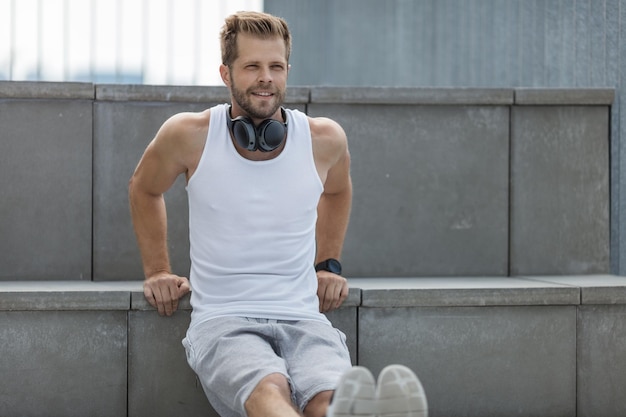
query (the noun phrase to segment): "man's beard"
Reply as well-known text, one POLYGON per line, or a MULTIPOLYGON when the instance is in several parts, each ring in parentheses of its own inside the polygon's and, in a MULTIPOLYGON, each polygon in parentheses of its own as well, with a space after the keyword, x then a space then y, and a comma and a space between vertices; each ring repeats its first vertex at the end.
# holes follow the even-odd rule
POLYGON ((237 105, 243 109, 247 116, 251 117, 253 119, 264 120, 272 117, 281 106, 284 101, 285 93, 278 90, 274 91, 262 88, 251 88, 247 91, 238 90, 233 80, 231 82, 231 91, 233 98, 237 105), (261 107, 255 107, 249 97, 249 91, 266 91, 273 93, 274 100, 270 107, 265 106, 261 107))

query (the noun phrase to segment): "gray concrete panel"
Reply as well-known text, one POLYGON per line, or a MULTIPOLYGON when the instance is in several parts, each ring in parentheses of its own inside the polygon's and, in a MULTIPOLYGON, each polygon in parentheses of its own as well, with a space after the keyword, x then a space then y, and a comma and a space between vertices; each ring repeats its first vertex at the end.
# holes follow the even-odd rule
POLYGON ((401 363, 413 369, 423 383, 429 401, 429 417, 463 417, 520 416, 529 417, 576 416, 576 306, 555 307, 539 306, 534 307, 463 307, 363 308, 359 309, 359 364, 369 367, 376 376, 384 366, 393 363, 401 363))
POLYGON ((346 342, 350 355, 353 366, 358 363, 358 329, 357 325, 358 311, 358 307, 343 307, 325 314, 329 320, 330 320, 334 327, 342 331, 346 336, 346 342))
POLYGON ((180 310, 170 317, 161 317, 154 311, 129 311, 129 338, 128 369, 129 373, 128 412, 129 417, 187 416, 220 417, 211 407, 195 374, 187 364, 185 352, 181 342, 185 335, 190 319, 190 310, 180 310))
POLYGON ((0 416, 36 417, 62 416, 67 417, 102 416, 126 416, 127 380, 127 311, 100 312, 92 311, 36 311, 10 312, 0 311, 0 375, 0 416))
POLYGON ((598 306, 583 306, 579 309, 578 342, 578 417, 609 417, 626 415, 626 348, 626 305, 598 306))
POLYGON ((342 125, 348 136, 352 158, 352 175, 354 187, 353 209, 343 255, 346 275, 362 277, 382 276, 503 275, 508 274, 508 149, 509 115, 507 107, 456 106, 339 105, 310 104, 309 115, 331 117, 342 125))
POLYGON ((7 99, 0 101, 0 191, 1 198, 0 209, 0 280, 29 279, 41 280, 72 279, 78 280, 91 278, 91 253, 92 119, 92 102, 88 100, 35 100, 7 99))
POLYGON ((532 107, 515 106, 512 111, 511 154, 511 275, 556 274, 593 274, 609 272, 609 155, 608 108, 604 106, 532 107))
MULTIPOLYGON (((212 105, 204 103, 191 104, 187 103, 117 102, 96 102, 94 106, 95 121, 94 126, 94 241, 93 248, 95 280, 110 280, 143 279, 141 260, 131 222, 128 199, 128 182, 147 145, 154 137, 163 122, 173 115, 183 111, 201 111, 212 105)), ((184 179, 182 175, 166 195, 170 257, 174 272, 186 277, 189 271, 188 213, 187 198, 184 179)))

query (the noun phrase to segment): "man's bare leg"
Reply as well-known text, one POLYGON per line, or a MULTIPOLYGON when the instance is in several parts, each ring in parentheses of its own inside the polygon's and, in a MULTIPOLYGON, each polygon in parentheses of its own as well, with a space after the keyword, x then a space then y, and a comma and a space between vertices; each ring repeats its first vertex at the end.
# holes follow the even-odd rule
POLYGON ((327 411, 332 395, 333 391, 322 391, 312 398, 307 405, 304 410, 304 417, 322 417, 326 416, 327 411))
POLYGON ((285 376, 281 374, 275 373, 267 376, 260 381, 251 394, 245 404, 246 411, 249 417, 300 417, 301 415, 295 408, 291 400, 291 393, 289 384, 285 376))

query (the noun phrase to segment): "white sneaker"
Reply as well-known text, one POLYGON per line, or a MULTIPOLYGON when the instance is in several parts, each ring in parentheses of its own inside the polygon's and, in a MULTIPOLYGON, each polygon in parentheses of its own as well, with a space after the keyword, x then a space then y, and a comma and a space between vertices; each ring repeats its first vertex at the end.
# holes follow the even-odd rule
POLYGON ((355 366, 342 375, 334 394, 325 417, 376 417, 376 390, 374 377, 368 369, 363 367, 355 366))
POLYGON ((412 370, 405 366, 401 365, 390 365, 382 370, 378 378, 376 395, 379 417, 427 417, 428 413, 427 399, 423 388, 419 380, 412 370))

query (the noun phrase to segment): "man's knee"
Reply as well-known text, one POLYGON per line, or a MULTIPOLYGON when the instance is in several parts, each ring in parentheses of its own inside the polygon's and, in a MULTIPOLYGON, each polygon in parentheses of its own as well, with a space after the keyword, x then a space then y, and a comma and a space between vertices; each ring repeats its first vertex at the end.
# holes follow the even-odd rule
POLYGON ((289 383, 286 377, 279 373, 274 373, 263 378, 254 389, 246 401, 245 404, 246 410, 253 406, 258 402, 264 403, 263 402, 275 400, 276 398, 281 397, 286 401, 291 402, 291 393, 289 383))

